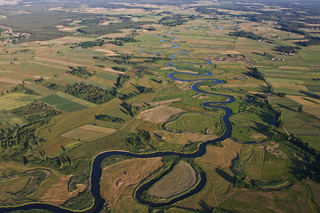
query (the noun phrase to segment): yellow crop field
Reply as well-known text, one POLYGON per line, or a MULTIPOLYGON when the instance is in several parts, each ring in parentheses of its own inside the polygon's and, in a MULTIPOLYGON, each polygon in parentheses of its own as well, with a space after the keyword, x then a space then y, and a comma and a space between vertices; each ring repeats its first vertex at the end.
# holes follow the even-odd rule
POLYGON ((21 173, 30 170, 31 168, 19 163, 13 162, 9 162, 1 161, 0 164, 0 175, 2 176, 6 176, 10 174, 10 172, 15 171, 19 173, 21 173))
POLYGON ((53 94, 57 92, 56 91, 48 89, 49 88, 44 87, 39 84, 34 83, 30 83, 32 84, 28 84, 24 86, 27 87, 29 89, 33 90, 37 93, 41 95, 43 97, 45 97, 53 94))
POLYGON ((77 185, 78 190, 77 190, 73 192, 69 192, 69 184, 70 180, 72 177, 72 175, 62 175, 56 171, 52 170, 51 169, 52 175, 52 177, 42 183, 40 189, 36 192, 30 196, 30 198, 49 203, 60 205, 64 203, 68 200, 77 196, 81 193, 86 190, 86 186, 81 184, 77 185))
POLYGON ((0 97, 0 110, 11 110, 18 107, 22 106, 33 101, 41 98, 41 96, 37 96, 33 95, 18 93, 11 93, 1 96, 0 97))
POLYGON ((18 177, 10 179, 11 180, 0 181, 0 202, 2 203, 11 199, 12 199, 10 194, 8 193, 16 193, 22 190, 30 180, 30 176, 25 176, 19 177, 18 175, 18 177))
POLYGON ((65 147, 67 145, 73 141, 74 141, 73 139, 61 137, 57 137, 48 141, 39 148, 44 151, 48 155, 50 155, 56 151, 62 148, 61 147, 61 146, 65 147))
POLYGON ((87 125, 82 126, 72 130, 68 132, 61 135, 61 137, 69 138, 71 139, 85 141, 90 141, 98 139, 106 136, 111 134, 117 130, 115 129, 114 129, 92 125, 87 124, 87 125))
POLYGON ((184 111, 177 108, 166 106, 160 106, 162 107, 151 108, 153 109, 146 110, 140 113, 137 118, 148 121, 156 123, 161 123, 167 121, 172 115, 177 114, 184 111))
POLYGON ((119 55, 115 53, 111 50, 106 48, 106 49, 99 48, 94 50, 106 53, 105 55, 108 56, 112 56, 119 55))
POLYGON ((218 166, 222 168, 226 168, 231 166, 232 164, 232 160, 237 157, 237 153, 241 153, 240 152, 242 145, 232 141, 233 140, 227 140, 223 142, 224 147, 218 147, 208 146, 207 149, 206 158, 202 157, 200 161, 208 163, 211 162, 218 166))
POLYGON ((115 164, 103 169, 102 174, 101 188, 102 196, 106 201, 109 204, 113 207, 115 212, 126 212, 122 210, 123 205, 127 206, 127 204, 122 202, 124 194, 128 189, 130 193, 130 197, 126 198, 125 200, 129 199, 131 204, 134 200, 132 196, 133 191, 135 187, 138 183, 163 166, 160 156, 155 158, 141 159, 136 159, 128 160, 121 162, 115 164))
POLYGON ((277 68, 282 69, 297 70, 310 70, 310 68, 306 67, 291 66, 281 66, 277 68))
POLYGON ((288 83, 280 82, 282 83, 278 82, 271 82, 272 86, 276 89, 286 89, 290 90, 303 91, 308 91, 306 87, 303 85, 299 85, 288 83))
POLYGON ((161 198, 169 198, 173 196, 177 195, 189 189, 195 184, 197 179, 195 170, 194 170, 190 164, 184 161, 180 161, 174 168, 171 172, 155 184, 149 189, 149 194, 156 197, 161 198))
MULTIPOLYGON (((201 141, 205 141, 204 135, 200 133, 186 133, 182 134, 169 132, 164 130, 158 130, 154 133, 162 137, 166 142, 178 144, 187 144, 191 142, 201 141), (203 138, 204 140, 200 140, 203 138)), ((211 134, 210 136, 212 136, 211 134)), ((212 139, 211 137, 210 139, 212 139)))
POLYGON ((296 102, 302 105, 303 107, 303 111, 307 113, 317 117, 320 118, 320 112, 319 108, 320 100, 315 98, 309 97, 296 96, 292 96, 288 95, 287 97, 296 102))

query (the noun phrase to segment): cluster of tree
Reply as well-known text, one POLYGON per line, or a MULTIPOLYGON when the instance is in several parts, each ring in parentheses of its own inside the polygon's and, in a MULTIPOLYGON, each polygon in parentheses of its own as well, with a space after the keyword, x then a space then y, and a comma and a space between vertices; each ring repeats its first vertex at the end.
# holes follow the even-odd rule
POLYGON ((114 67, 110 67, 114 70, 123 72, 127 71, 127 68, 123 67, 119 67, 113 66, 114 67))
POLYGON ((294 53, 297 53, 296 48, 297 47, 289 46, 281 46, 276 49, 280 52, 281 52, 289 54, 292 53, 290 54, 294 53))
POLYGON ((12 89, 11 88, 11 92, 16 92, 23 93, 27 94, 36 95, 40 96, 41 95, 37 93, 33 90, 29 89, 24 86, 24 84, 19 84, 19 85, 15 87, 12 89))
POLYGON ((35 130, 32 126, 37 126, 39 127, 45 124, 47 124, 51 122, 51 118, 46 118, 21 127, 19 125, 13 126, 7 125, 7 127, 1 127, 0 130, 0 150, 3 151, 9 151, 15 153, 24 152, 30 149, 33 149, 43 144, 44 140, 43 138, 39 138, 35 136, 35 130))
POLYGON ((285 31, 299 34, 303 35, 307 35, 307 33, 299 28, 307 28, 307 25, 306 25, 302 23, 297 22, 289 21, 280 20, 278 24, 282 27, 279 29, 285 31))
POLYGON ((150 21, 139 21, 137 22, 127 22, 115 23, 111 23, 108 25, 102 25, 92 26, 81 28, 76 31, 78 31, 82 33, 90 35, 93 34, 97 34, 102 35, 114 33, 121 33, 120 29, 124 29, 135 28, 133 27, 154 23, 150 21))
POLYGON ((278 93, 276 94, 280 97, 285 97, 286 95, 286 93, 278 93))
POLYGON ((62 114, 61 113, 60 111, 45 111, 47 112, 37 114, 33 114, 28 116, 23 117, 29 122, 27 123, 34 123, 34 122, 44 118, 52 117, 58 114, 62 114))
POLYGON ((36 113, 46 111, 52 111, 56 113, 54 114, 60 114, 61 112, 55 109, 51 106, 41 101, 35 100, 35 101, 28 104, 14 109, 10 111, 10 112, 15 114, 19 116, 23 116, 23 115, 36 113))
POLYGON ((303 19, 301 19, 299 20, 310 24, 320 24, 320 19, 314 18, 307 18, 303 19))
POLYGON ((29 124, 42 120, 46 118, 53 117, 53 116, 61 114, 62 112, 53 108, 53 107, 46 104, 40 101, 35 100, 35 101, 24 106, 19 107, 12 110, 10 112, 20 117, 24 117, 28 122, 29 124))
POLYGON ((131 117, 133 117, 139 113, 140 109, 140 107, 132 105, 132 104, 126 102, 122 102, 121 105, 131 117))
POLYGON ((82 42, 78 45, 85 49, 87 49, 89 47, 99 46, 103 46, 105 43, 105 41, 101 39, 98 39, 94 41, 88 41, 82 42))
POLYGON ((248 19, 248 20, 256 22, 271 21, 277 22, 277 25, 281 27, 276 29, 299 34, 304 35, 309 34, 299 28, 307 28, 308 26, 303 23, 299 22, 297 22, 299 17, 300 19, 301 17, 301 13, 297 13, 292 11, 294 15, 292 16, 291 14, 289 15, 288 11, 283 10, 281 11, 266 11, 260 10, 259 13, 261 14, 245 14, 241 16, 249 18, 248 19))
POLYGON ((164 82, 162 80, 152 79, 151 80, 153 81, 160 84, 164 82))
POLYGON ((93 60, 94 59, 101 61, 112 60, 114 63, 121 64, 136 65, 146 63, 154 63, 158 61, 161 61, 172 60, 168 57, 144 57, 128 55, 119 55, 115 56, 108 56, 110 57, 104 56, 93 56, 93 60), (133 58, 138 59, 144 59, 141 61, 129 61, 133 58), (117 58, 118 59, 113 59, 113 58, 117 58))
POLYGON ((151 135, 149 131, 141 130, 140 129, 138 133, 133 133, 126 137, 124 141, 126 145, 134 149, 144 149, 151 141, 151 135))
POLYGON ((313 147, 311 147, 309 143, 305 143, 301 138, 294 136, 296 135, 291 134, 290 136, 290 140, 289 141, 302 149, 306 150, 310 152, 311 152, 312 155, 318 155, 317 149, 316 151, 313 147))
POLYGON ((129 42, 140 42, 140 41, 131 36, 129 37, 116 37, 115 40, 118 40, 126 43, 129 42))
POLYGON ((81 19, 81 22, 76 23, 80 25, 90 26, 94 25, 98 25, 107 21, 111 21, 114 20, 106 17, 98 17, 100 16, 88 19, 81 19))
POLYGON ((139 95, 138 93, 134 91, 135 92, 130 92, 125 94, 121 94, 119 95, 119 99, 123 101, 126 101, 130 99, 139 95))
POLYGON ((77 68, 69 66, 69 67, 71 70, 65 72, 82 78, 87 78, 92 76, 95 74, 93 74, 87 70, 87 68, 83 66, 78 66, 77 68))
POLYGON ((303 180, 307 180, 310 179, 314 181, 319 183, 320 181, 320 163, 319 161, 320 157, 320 153, 312 147, 311 147, 309 143, 305 143, 302 139, 291 134, 289 140, 292 143, 298 147, 298 151, 304 156, 307 162, 307 164, 303 169, 298 176, 303 180))
POLYGON ((144 66, 135 66, 134 69, 136 70, 135 72, 139 78, 143 77, 145 75, 154 75, 154 73, 148 70, 148 67, 144 66))
POLYGON ((43 83, 44 81, 44 79, 41 75, 40 79, 35 80, 34 79, 35 83, 40 84, 38 83, 43 83))
MULTIPOLYGON (((282 128, 284 126, 283 115, 282 111, 279 110, 279 111, 274 110, 275 118, 276 116, 276 121, 275 126, 278 128, 282 128)), ((279 137, 278 135, 277 137, 279 137)))
POLYGON ((135 65, 144 63, 145 62, 139 61, 131 61, 123 59, 122 60, 116 59, 112 61, 115 62, 113 63, 122 64, 135 65))
POLYGON ((55 83, 49 82, 43 82, 42 85, 43 86, 48 88, 52 90, 63 91, 65 91, 66 87, 59 85, 55 83))
POLYGON ((264 56, 269 58, 270 60, 274 59, 273 60, 277 57, 274 55, 269 54, 271 53, 266 52, 264 52, 264 56))
POLYGON ((173 26, 182 25, 187 22, 189 21, 179 14, 176 15, 170 16, 166 16, 159 20, 159 24, 161 24, 165 26, 173 26))
POLYGON ((93 60, 94 59, 101 61, 105 61, 108 60, 108 57, 104 56, 93 56, 93 60))
POLYGON ((320 45, 320 38, 318 37, 313 37, 309 40, 304 42, 299 41, 299 42, 296 43, 299 45, 305 46, 320 45))
POLYGON ((15 51, 10 54, 11 55, 19 53, 17 52, 23 53, 30 52, 33 50, 29 49, 22 49, 24 50, 15 51))
POLYGON ((76 83, 72 85, 62 86, 50 82, 46 82, 42 84, 42 85, 50 89, 55 90, 61 91, 71 95, 90 102, 97 104, 101 104, 107 102, 115 97, 117 92, 114 90, 110 91, 108 90, 104 90, 98 87, 96 87, 92 85, 88 85, 82 82, 80 84, 76 83))
MULTIPOLYGON (((262 96, 258 96, 261 94, 256 94, 254 95, 247 95, 247 96, 249 99, 251 104, 253 104, 257 107, 264 108, 266 107, 266 101, 267 103, 266 97, 262 96)), ((252 107, 251 110, 254 110, 252 107)), ((253 112, 255 113, 255 111, 250 111, 253 112)))
POLYGON ((146 93, 151 93, 153 92, 153 88, 147 88, 143 86, 138 86, 140 85, 136 86, 135 86, 138 91, 138 92, 135 91, 127 93, 128 94, 121 94, 119 97, 120 100, 125 101, 126 101, 141 94, 146 93))
POLYGON ((145 93, 152 93, 153 92, 153 88, 149 87, 151 88, 149 88, 142 86, 136 85, 138 86, 135 86, 137 90, 138 90, 140 94, 145 93))
POLYGON ((252 32, 247 32, 243 30, 242 31, 234 32, 229 34, 230 36, 243 37, 255 40, 259 40, 263 41, 265 40, 269 40, 269 39, 255 34, 252 32))
POLYGON ((213 9, 209 7, 205 6, 200 6, 195 10, 198 12, 202 14, 214 14, 218 13, 218 10, 217 9, 213 9))
POLYGON ((150 28, 145 28, 146 30, 151 31, 157 31, 157 29, 153 27, 148 27, 150 28))
POLYGON ((117 117, 109 116, 104 114, 102 115, 95 115, 95 119, 109 122, 120 123, 124 123, 125 121, 124 119, 117 117))
POLYGON ((259 71, 258 70, 255 66, 253 69, 252 67, 252 70, 251 75, 256 78, 261 80, 265 80, 264 75, 264 74, 259 71))
POLYGON ((130 76, 126 75, 119 75, 115 84, 116 87, 118 88, 122 88, 124 83, 130 79, 130 76))
POLYGON ((65 93, 69 94, 87 101, 97 104, 101 104, 109 101, 115 97, 116 96, 116 92, 115 90, 111 91, 102 89, 94 86, 92 85, 88 85, 82 82, 80 84, 76 83, 73 85, 68 85, 65 89, 65 93))
MULTIPOLYGON (((56 162, 58 166, 62 167, 66 167, 71 165, 71 160, 67 155, 64 155, 56 157, 56 162)), ((61 145, 62 150, 64 150, 66 149, 62 146, 61 145)))
POLYGON ((258 190, 258 186, 253 183, 255 182, 251 181, 249 182, 245 180, 247 179, 246 178, 238 177, 237 178, 234 185, 241 188, 244 188, 257 191, 258 190))
POLYGON ((107 43, 113 44, 118 46, 122 46, 125 44, 121 41, 116 40, 112 41, 108 41, 107 43))

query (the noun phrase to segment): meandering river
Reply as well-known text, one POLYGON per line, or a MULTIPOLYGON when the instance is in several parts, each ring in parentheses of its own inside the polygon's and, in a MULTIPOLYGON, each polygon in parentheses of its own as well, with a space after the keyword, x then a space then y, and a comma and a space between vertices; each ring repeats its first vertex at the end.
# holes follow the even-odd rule
MULTIPOLYGON (((194 158, 203 156, 206 152, 206 145, 219 142, 231 137, 232 127, 229 118, 232 112, 228 107, 214 106, 216 104, 226 104, 234 102, 236 100, 231 96, 202 91, 197 87, 202 83, 210 81, 214 81, 216 83, 223 83, 223 81, 216 79, 203 79, 191 80, 179 79, 173 76, 177 73, 202 77, 207 77, 213 75, 209 72, 208 72, 191 68, 172 65, 175 63, 170 61, 167 66, 186 69, 205 74, 198 74, 183 72, 173 72, 168 75, 171 79, 178 81, 193 81, 197 82, 192 87, 193 90, 199 93, 217 95, 226 97, 228 100, 224 102, 205 102, 201 104, 206 107, 213 107, 221 109, 225 111, 225 113, 222 119, 225 125, 225 131, 222 136, 214 140, 208 141, 200 144, 197 151, 193 153, 187 154, 172 152, 160 152, 144 154, 136 154, 125 151, 106 151, 98 154, 94 160, 92 168, 91 179, 91 192, 95 199, 94 205, 89 209, 81 212, 85 213, 96 213, 101 210, 105 201, 101 196, 99 183, 102 175, 102 170, 100 166, 103 160, 103 159, 116 155, 128 156, 138 158, 142 158, 161 157, 170 155, 174 155, 183 158, 194 158)), ((142 199, 141 194, 144 189, 144 185, 137 190, 136 198, 140 203, 149 205, 155 207, 169 205, 186 198, 197 193, 205 186, 206 180, 206 176, 204 172, 200 173, 201 180, 197 186, 189 192, 166 203, 153 203, 142 199)), ((36 204, 28 204, 17 207, 4 207, 0 208, 0 212, 8 212, 16 210, 42 209, 46 209, 56 213, 70 213, 79 212, 81 211, 72 211, 56 206, 48 204, 34 203, 36 204)), ((162 40, 159 41, 164 42, 169 41, 173 46, 172 48, 177 48, 180 46, 171 40, 178 40, 178 38, 172 38, 174 39, 162 40)), ((180 49, 181 53, 176 53, 171 55, 170 58, 177 59, 175 56, 179 54, 186 54, 190 52, 180 49)), ((155 34, 157 37, 165 38, 165 37, 155 34)), ((204 60, 208 64, 212 63, 210 61, 204 60)), ((158 53, 162 51, 152 52, 153 53, 158 53)), ((157 179, 151 181, 157 182, 157 179)), ((142 52, 147 53, 144 49, 142 52)), ((172 32, 171 30, 168 34, 172 32)))

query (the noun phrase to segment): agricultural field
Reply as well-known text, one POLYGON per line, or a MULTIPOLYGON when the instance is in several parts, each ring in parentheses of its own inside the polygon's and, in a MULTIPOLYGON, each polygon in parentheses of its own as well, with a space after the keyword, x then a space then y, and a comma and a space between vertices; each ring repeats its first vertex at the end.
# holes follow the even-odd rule
POLYGON ((76 140, 85 141, 95 140, 106 136, 111 134, 117 130, 109 128, 108 128, 91 125, 86 125, 82 126, 70 131, 63 134, 60 136, 63 137, 68 138, 76 140))
POLYGON ((163 123, 167 121, 170 117, 176 114, 183 112, 183 110, 167 106, 161 106, 163 107, 152 108, 152 109, 141 112, 138 116, 139 119, 149 121, 155 123, 163 123))
MULTIPOLYGON (((103 196, 110 204, 114 208, 119 210, 124 207, 124 208, 128 208, 131 203, 136 203, 133 198, 130 204, 124 202, 124 195, 130 193, 132 189, 131 185, 136 185, 142 180, 163 166, 161 158, 153 158, 151 159, 138 159, 126 160, 105 168, 104 167, 102 178, 102 188, 103 196)), ((133 205, 137 207, 137 204, 133 205)))
POLYGON ((316 1, 305 2, 298 0, 271 1, 246 0, 240 3, 232 1, 196 1, 192 0, 170 1, 105 1, 91 0, 90 4, 83 1, 3 1, 0 6, 0 212, 75 212, 150 213, 223 212, 319 212, 320 206, 320 112, 320 80, 319 76, 320 38, 320 3, 316 1))
POLYGON ((149 189, 149 195, 152 196, 160 198, 168 198, 179 194, 187 190, 192 187, 195 183, 197 178, 196 176, 196 172, 194 170, 191 165, 184 161, 180 161, 168 175, 163 178, 149 189), (166 188, 168 190, 163 190, 166 188))

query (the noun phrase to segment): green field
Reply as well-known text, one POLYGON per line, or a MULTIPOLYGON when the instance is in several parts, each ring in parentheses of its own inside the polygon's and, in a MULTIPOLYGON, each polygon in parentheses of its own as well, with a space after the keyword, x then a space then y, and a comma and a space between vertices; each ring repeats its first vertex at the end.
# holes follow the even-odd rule
POLYGON ((299 136, 304 142, 308 143, 314 148, 318 151, 320 151, 320 137, 318 136, 305 136, 301 135, 299 136))
POLYGON ((184 114, 182 115, 176 120, 172 122, 167 124, 166 127, 170 129, 174 129, 186 131, 196 131, 205 133, 205 132, 207 128, 211 131, 215 132, 216 128, 220 126, 220 119, 209 116, 201 115, 203 114, 191 113, 187 113, 189 114, 184 114))
POLYGON ((113 81, 116 82, 117 78, 117 76, 112 75, 104 73, 98 73, 96 76, 103 78, 107 80, 113 81))
POLYGON ((89 102, 79 98, 73 96, 62 92, 57 92, 54 94, 60 97, 76 103, 82 105, 86 107, 92 107, 97 106, 96 104, 89 102))
POLYGON ((0 102, 1 106, 0 107, 0 111, 3 110, 10 110, 24 105, 40 98, 42 97, 38 96, 26 94, 18 93, 8 93, 10 94, 5 94, 7 95, 0 96, 0 102))
POLYGON ((261 148, 253 147, 250 145, 245 145, 241 151, 240 156, 242 163, 246 173, 249 177, 250 179, 259 180, 261 179, 263 167, 264 166, 265 150, 261 148))
POLYGON ((42 101, 59 109, 69 113, 70 112, 78 111, 79 110, 86 109, 87 107, 83 105, 76 103, 67 99, 61 97, 55 94, 48 96, 44 98, 40 99, 42 101))

